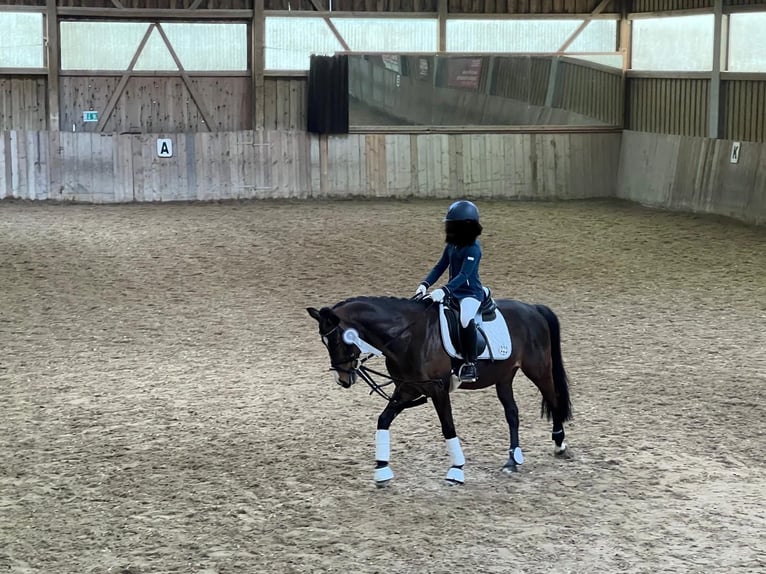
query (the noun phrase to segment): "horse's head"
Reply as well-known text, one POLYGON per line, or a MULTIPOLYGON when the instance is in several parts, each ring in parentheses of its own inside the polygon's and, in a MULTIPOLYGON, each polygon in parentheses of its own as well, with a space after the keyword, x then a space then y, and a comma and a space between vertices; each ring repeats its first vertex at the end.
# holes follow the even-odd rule
POLYGON ((325 307, 320 310, 310 307, 306 309, 310 316, 319 322, 319 332, 323 342, 327 349, 330 357, 331 369, 337 383, 345 388, 349 388, 356 382, 357 376, 356 370, 359 365, 360 350, 354 345, 344 341, 344 333, 340 325, 340 318, 330 309, 325 307))

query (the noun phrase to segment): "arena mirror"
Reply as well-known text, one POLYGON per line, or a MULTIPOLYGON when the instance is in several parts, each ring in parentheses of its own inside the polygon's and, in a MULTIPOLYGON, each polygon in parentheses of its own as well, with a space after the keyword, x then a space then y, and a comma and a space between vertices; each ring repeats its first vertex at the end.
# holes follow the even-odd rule
POLYGON ((413 55, 351 54, 349 58, 349 123, 352 128, 383 126, 453 127, 457 126, 508 127, 540 126, 585 127, 622 127, 623 74, 620 55, 584 56, 536 55, 413 55))

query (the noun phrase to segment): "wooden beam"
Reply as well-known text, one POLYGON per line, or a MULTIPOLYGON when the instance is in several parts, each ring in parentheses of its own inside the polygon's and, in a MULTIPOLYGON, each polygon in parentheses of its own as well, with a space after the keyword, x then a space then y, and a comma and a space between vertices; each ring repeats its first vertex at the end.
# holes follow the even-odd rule
POLYGON ((120 9, 124 9, 124 7, 120 1, 121 0, 111 0, 112 4, 117 8, 120 9))
POLYGON ((254 0, 254 12, 251 30, 251 59, 253 104, 254 110, 252 121, 254 131, 265 129, 265 29, 264 0, 254 0))
POLYGON ((583 126, 561 125, 532 125, 518 126, 498 125, 476 126, 396 126, 357 125, 349 127, 349 133, 354 134, 445 134, 496 133, 517 133, 524 134, 549 133, 622 133, 622 128, 615 126, 583 126))
POLYGON ((251 20, 253 16, 253 10, 229 10, 221 9, 201 10, 179 9, 137 9, 127 8, 123 9, 111 8, 58 7, 59 16, 71 17, 76 16, 90 18, 98 18, 146 20, 184 19, 197 20, 201 19, 224 20, 251 20))
POLYGON ((574 42, 593 19, 594 17, 599 15, 610 4, 612 0, 602 0, 591 13, 581 23, 578 27, 562 45, 556 53, 563 54, 569 46, 574 42))
POLYGON ((119 82, 105 108, 95 128, 95 132, 102 132, 116 105, 126 86, 128 81, 131 76, 131 72, 136 64, 139 57, 157 24, 150 24, 145 33, 130 62, 128 69, 123 73, 119 82))
MULTIPOLYGON (((73 69, 59 72, 59 76, 78 77, 117 77, 122 75, 125 71, 117 70, 81 70, 73 69)), ((248 71, 185 71, 191 77, 250 77, 251 73, 248 71)), ((144 70, 138 71, 134 70, 130 73, 132 77, 180 77, 181 73, 177 70, 144 70)))
POLYGON ((13 12, 17 13, 21 12, 28 13, 46 13, 47 9, 47 6, 34 6, 12 5, 0 5, 0 12, 13 12))
POLYGON ((447 29, 448 7, 448 0, 438 0, 438 52, 442 53, 447 51, 447 29))
POLYGON ((156 23, 156 27, 167 47, 171 55, 181 74, 181 76, 188 90, 199 110, 200 114, 208 127, 208 131, 213 131, 212 125, 212 117, 209 113, 202 98, 191 81, 173 47, 160 23, 156 23))
POLYGON ((345 52, 349 52, 350 48, 343 37, 339 32, 332 21, 330 15, 331 13, 323 10, 323 8, 318 5, 317 0, 309 0, 315 11, 323 13, 322 17, 326 24, 340 44, 345 52))
POLYGON ((712 8, 695 8, 691 9, 685 9, 661 11, 645 12, 633 12, 628 14, 628 19, 632 20, 657 18, 666 17, 672 17, 696 15, 713 13, 712 8))
POLYGON ((630 0, 623 0, 623 4, 624 10, 618 25, 618 49, 621 53, 623 57, 623 70, 627 70, 631 68, 632 64, 632 22, 627 18, 630 5, 630 0))
POLYGON ((188 10, 197 10, 201 4, 202 2, 202 0, 194 0, 192 4, 189 6, 188 10))
POLYGON ((28 68, 0 67, 0 76, 5 75, 48 75, 48 68, 28 68))
POLYGON ((264 16, 269 17, 311 18, 328 16, 334 18, 359 18, 404 19, 433 19, 437 16, 437 12, 375 12, 371 11, 367 12, 353 11, 335 11, 317 10, 313 9, 304 11, 290 10, 264 10, 264 16))
POLYGON ((48 71, 47 82, 48 108, 48 130, 52 132, 57 132, 60 130, 59 85, 59 44, 58 21, 56 0, 47 0, 46 11, 46 62, 48 71))

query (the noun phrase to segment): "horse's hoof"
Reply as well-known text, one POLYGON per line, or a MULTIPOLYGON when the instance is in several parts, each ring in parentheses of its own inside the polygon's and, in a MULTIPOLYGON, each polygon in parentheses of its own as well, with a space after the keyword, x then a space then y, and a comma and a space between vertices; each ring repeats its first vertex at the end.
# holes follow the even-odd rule
POLYGON ((465 479, 464 472, 462 468, 455 467, 451 467, 446 475, 445 480, 449 483, 453 485, 460 485, 464 484, 465 479))
POLYGON ((464 482, 459 481, 446 478, 444 483, 448 486, 463 486, 464 482))
POLYGON ((558 457, 568 457, 568 448, 565 442, 561 442, 563 443, 560 445, 556 445, 554 448, 554 455, 558 457))
POLYGON ((387 486, 390 481, 394 478, 394 474, 390 466, 386 465, 386 466, 375 469, 374 474, 374 479, 376 484, 379 488, 387 486))
POLYGON ((519 472, 518 467, 515 463, 513 464, 508 464, 503 467, 502 467, 501 471, 505 474, 507 475, 511 475, 519 472))

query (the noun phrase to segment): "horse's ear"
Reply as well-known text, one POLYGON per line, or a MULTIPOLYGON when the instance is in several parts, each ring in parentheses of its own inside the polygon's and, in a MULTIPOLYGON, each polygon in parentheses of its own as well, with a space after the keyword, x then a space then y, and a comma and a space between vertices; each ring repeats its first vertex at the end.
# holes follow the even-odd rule
POLYGON ((319 322, 320 319, 320 311, 315 308, 311 307, 306 308, 306 309, 309 315, 319 322))

